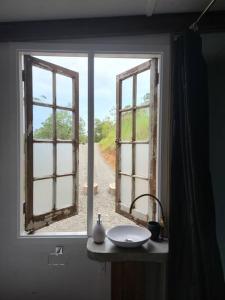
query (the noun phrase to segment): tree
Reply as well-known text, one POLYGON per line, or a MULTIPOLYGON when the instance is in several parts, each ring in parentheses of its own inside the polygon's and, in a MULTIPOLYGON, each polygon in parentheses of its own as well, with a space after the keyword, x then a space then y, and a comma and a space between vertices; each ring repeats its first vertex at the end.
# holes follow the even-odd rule
POLYGON ((97 144, 99 142, 107 136, 111 130, 111 129, 114 125, 114 122, 108 117, 101 121, 100 119, 96 118, 95 121, 95 125, 94 130, 95 128, 94 135, 94 140, 97 144))
MULTIPOLYGON (((67 111, 61 110, 56 113, 56 120, 57 138, 60 139, 64 140, 68 140, 72 139, 72 115, 71 113, 67 111)), ((42 123, 42 127, 39 128, 34 131, 34 138, 41 139, 52 139, 53 135, 53 116, 51 115, 42 123)), ((87 138, 85 131, 85 121, 81 118, 80 117, 79 124, 79 134, 80 142, 86 142, 87 138)))

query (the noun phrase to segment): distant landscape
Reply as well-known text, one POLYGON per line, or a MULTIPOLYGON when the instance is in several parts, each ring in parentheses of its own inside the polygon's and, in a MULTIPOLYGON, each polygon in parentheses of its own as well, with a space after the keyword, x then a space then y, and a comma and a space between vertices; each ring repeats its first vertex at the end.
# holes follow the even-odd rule
MULTIPOLYGON (((116 136, 116 123, 115 116, 111 112, 111 116, 101 120, 97 118, 95 119, 94 130, 94 142, 99 143, 100 149, 104 157, 113 169, 115 168, 116 150, 116 146, 115 142, 116 136)), ((72 114, 67 111, 58 111, 56 114, 57 138, 63 140, 68 140, 72 139, 72 114)), ((136 109, 136 140, 142 141, 149 139, 149 108, 143 108, 141 109, 136 109)), ((132 111, 122 112, 121 119, 121 141, 132 141, 132 111)), ((53 129, 52 125, 53 123, 52 115, 50 115, 45 121, 41 123, 41 127, 34 131, 34 138, 39 139, 52 139, 53 129)), ((83 144, 87 143, 87 138, 86 125, 84 120, 81 117, 79 120, 79 142, 83 144)))

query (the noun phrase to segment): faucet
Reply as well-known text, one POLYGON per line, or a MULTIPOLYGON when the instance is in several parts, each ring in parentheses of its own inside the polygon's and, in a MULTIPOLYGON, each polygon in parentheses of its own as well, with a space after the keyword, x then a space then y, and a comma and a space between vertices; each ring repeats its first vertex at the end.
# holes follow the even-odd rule
POLYGON ((149 193, 145 193, 147 194, 142 194, 135 198, 132 202, 130 206, 129 213, 131 214, 133 208, 136 201, 140 198, 145 196, 149 196, 151 198, 149 199, 153 199, 159 204, 161 211, 161 225, 157 222, 153 222, 157 225, 160 226, 161 230, 165 227, 165 218, 162 205, 159 199, 155 196, 149 193))

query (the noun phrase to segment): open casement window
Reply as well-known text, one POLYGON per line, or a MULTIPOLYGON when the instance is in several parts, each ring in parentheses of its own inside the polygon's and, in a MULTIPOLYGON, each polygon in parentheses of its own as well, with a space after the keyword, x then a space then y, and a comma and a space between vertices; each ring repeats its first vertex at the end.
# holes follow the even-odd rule
POLYGON ((145 193, 150 193, 156 196, 156 179, 157 147, 157 108, 158 98, 157 94, 158 88, 158 59, 154 58, 149 61, 135 67, 121 74, 117 75, 117 106, 116 155, 116 211, 126 217, 139 223, 146 224, 147 220, 156 220, 156 203, 149 200, 149 197, 144 197, 137 201, 131 215, 129 209, 132 201, 138 196, 145 193))
POLYGON ((25 215, 25 230, 31 232, 46 226, 56 221, 70 217, 78 213, 78 160, 79 138, 79 75, 78 73, 25 54, 23 77, 24 83, 25 117, 25 168, 26 172, 25 197, 24 211, 25 215), (36 129, 38 123, 41 127, 36 129))

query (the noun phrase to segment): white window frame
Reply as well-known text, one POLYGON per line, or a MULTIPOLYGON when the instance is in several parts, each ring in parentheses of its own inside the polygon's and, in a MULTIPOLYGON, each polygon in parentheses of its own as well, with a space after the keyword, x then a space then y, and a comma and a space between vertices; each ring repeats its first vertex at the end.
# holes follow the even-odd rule
POLYGON ((127 37, 69 41, 69 43, 58 41, 50 43, 45 42, 43 43, 10 43, 10 77, 12 86, 17 88, 11 90, 11 96, 16 99, 17 123, 16 133, 18 138, 17 149, 18 156, 17 161, 18 176, 17 177, 17 234, 18 238, 24 237, 35 238, 49 237, 54 238, 76 237, 81 238, 86 238, 91 235, 93 223, 93 187, 93 165, 94 159, 93 142, 94 134, 93 130, 94 126, 94 57, 108 57, 118 55, 118 57, 135 57, 135 55, 150 58, 150 54, 160 58, 159 101, 158 118, 159 122, 158 131, 158 159, 157 186, 158 196, 161 200, 164 206, 165 214, 168 215, 169 189, 170 177, 169 179, 170 161, 170 130, 171 126, 170 121, 171 110, 170 101, 170 40, 169 35, 148 35, 142 36, 127 37), (22 210, 23 182, 21 179, 24 176, 22 163, 23 148, 22 131, 23 121, 21 117, 22 107, 22 90, 20 85, 22 81, 21 76, 21 57, 24 53, 43 54, 49 53, 56 54, 69 54, 78 56, 80 54, 88 55, 88 173, 87 220, 87 234, 75 232, 76 233, 49 233, 29 236, 23 232, 23 227, 21 215, 22 210))

